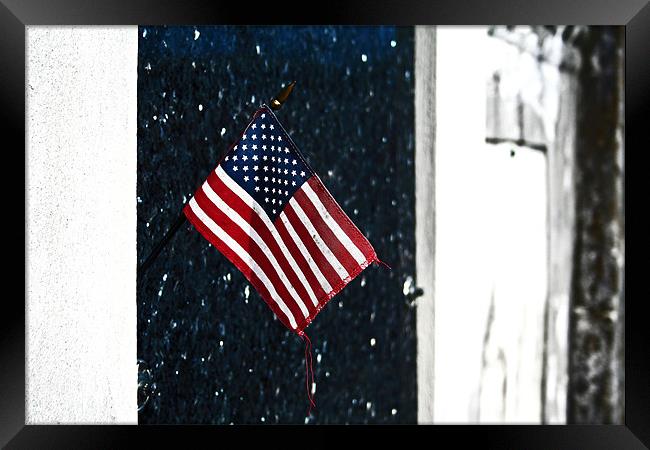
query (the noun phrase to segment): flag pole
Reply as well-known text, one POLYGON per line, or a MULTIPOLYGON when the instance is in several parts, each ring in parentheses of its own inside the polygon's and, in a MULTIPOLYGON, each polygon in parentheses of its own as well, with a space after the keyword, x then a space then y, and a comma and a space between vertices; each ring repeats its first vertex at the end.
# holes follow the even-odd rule
MULTIPOLYGON (((182 211, 178 217, 161 240, 155 245, 153 249, 143 263, 138 266, 137 275, 138 278, 142 277, 147 270, 155 260, 162 250, 186 221, 187 219, 184 213, 182 211)), ((292 91, 297 81, 293 81, 286 86, 274 97, 270 100, 270 108, 275 111, 279 110, 285 103, 292 91)))
POLYGON ((138 268, 137 276, 139 278, 146 272, 149 267, 157 257, 162 250, 175 234, 181 226, 185 223, 187 219, 184 213, 182 211, 178 217, 164 236, 155 246, 146 259, 138 268))

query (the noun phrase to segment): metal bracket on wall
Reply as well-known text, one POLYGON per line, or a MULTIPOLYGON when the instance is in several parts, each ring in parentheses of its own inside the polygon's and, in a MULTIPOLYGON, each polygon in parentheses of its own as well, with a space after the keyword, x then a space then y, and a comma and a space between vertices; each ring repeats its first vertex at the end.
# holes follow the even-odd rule
POLYGON ((406 295, 406 297, 409 303, 413 303, 417 298, 424 295, 424 291, 421 287, 413 286, 406 295))

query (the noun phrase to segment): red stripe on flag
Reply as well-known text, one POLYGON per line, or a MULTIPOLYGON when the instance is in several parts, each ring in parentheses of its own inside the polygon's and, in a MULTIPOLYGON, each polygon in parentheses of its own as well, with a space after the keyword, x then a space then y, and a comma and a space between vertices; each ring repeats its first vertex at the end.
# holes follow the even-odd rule
POLYGON ((298 247, 290 235, 281 219, 278 217, 274 223, 274 225, 280 236, 285 246, 287 247, 301 269, 313 291, 319 303, 326 297, 328 293, 324 291, 316 276, 311 269, 307 261, 298 247))
MULTIPOLYGON (((314 239, 310 234, 294 210, 291 204, 287 204, 283 212, 288 220, 302 241, 312 258, 318 266, 321 272, 328 282, 332 287, 340 283, 341 278, 331 264, 318 247, 314 239)), ((275 220, 281 220, 280 218, 275 220)))
POLYGON ((351 253, 342 244, 322 218, 311 201, 301 189, 295 192, 294 197, 324 242, 329 248, 349 274, 353 272, 358 265, 351 253))
MULTIPOLYGON (((259 293, 262 298, 282 323, 289 329, 293 329, 289 320, 272 298, 271 295, 257 275, 253 271, 229 246, 224 243, 196 216, 188 203, 183 210, 188 220, 201 234, 206 239, 220 252, 237 267, 259 293)), ((301 321, 297 321, 299 330, 302 329, 301 321)), ((302 320, 302 314, 297 318, 302 320)))
POLYGON ((364 255, 367 259, 372 261, 376 259, 376 252, 370 243, 344 212, 325 187, 317 176, 312 176, 307 182, 311 187, 321 201, 332 217, 364 255))

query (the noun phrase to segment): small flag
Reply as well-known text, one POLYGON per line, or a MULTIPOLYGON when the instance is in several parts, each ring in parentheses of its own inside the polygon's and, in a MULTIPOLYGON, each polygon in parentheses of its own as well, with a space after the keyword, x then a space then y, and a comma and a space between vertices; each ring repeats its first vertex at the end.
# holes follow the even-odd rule
POLYGON ((184 213, 195 228, 242 272, 283 324, 304 338, 305 329, 330 299, 340 291, 373 261, 380 262, 372 246, 337 203, 311 168, 272 111, 265 104, 254 115, 242 134, 184 208, 184 213))

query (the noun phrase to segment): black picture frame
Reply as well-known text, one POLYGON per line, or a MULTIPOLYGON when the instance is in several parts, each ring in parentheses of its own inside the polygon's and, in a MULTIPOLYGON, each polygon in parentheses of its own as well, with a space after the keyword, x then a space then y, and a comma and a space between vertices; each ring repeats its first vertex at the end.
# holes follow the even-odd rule
MULTIPOLYGON (((625 192, 647 192, 647 186, 639 185, 646 176, 629 175, 629 166, 636 172, 644 171, 643 165, 628 164, 630 153, 634 162, 647 145, 646 129, 650 110, 650 62, 647 57, 650 40, 650 6, 645 0, 593 1, 563 1, 527 2, 523 0, 472 1, 345 1, 336 5, 281 2, 246 4, 213 0, 180 1, 108 0, 95 1, 71 0, 0 0, 0 85, 1 99, 0 117, 4 130, 5 153, 20 154, 20 147, 25 148, 25 25, 250 24, 389 24, 404 25, 425 24, 448 25, 495 24, 602 24, 625 25, 626 52, 625 85, 625 143, 632 151, 626 151, 625 192), (634 188, 627 189, 630 183, 638 183, 634 188)), ((217 446, 226 436, 242 440, 257 439, 282 444, 280 433, 290 431, 293 442, 312 447, 340 442, 341 434, 353 430, 362 432, 366 438, 388 443, 389 437, 404 443, 404 432, 431 433, 429 445, 436 445, 439 438, 449 438, 457 445, 472 444, 490 448, 586 448, 643 448, 650 443, 650 352, 647 348, 648 333, 642 306, 647 300, 640 282, 634 279, 627 281, 625 300, 625 425, 503 426, 468 425, 464 426, 382 427, 252 427, 263 433, 249 433, 251 428, 195 426, 55 426, 25 425, 25 306, 14 294, 5 299, 2 311, 0 370, 0 443, 8 448, 116 448, 188 442, 205 438, 217 446)), ((628 241, 633 227, 633 245, 626 245, 626 275, 632 260, 638 260, 645 248, 640 241, 649 228, 641 211, 630 219, 628 201, 625 210, 625 234, 628 241)), ((21 205, 12 206, 12 215, 17 215, 21 205)), ((24 175, 29 170, 23 153, 24 175)))

